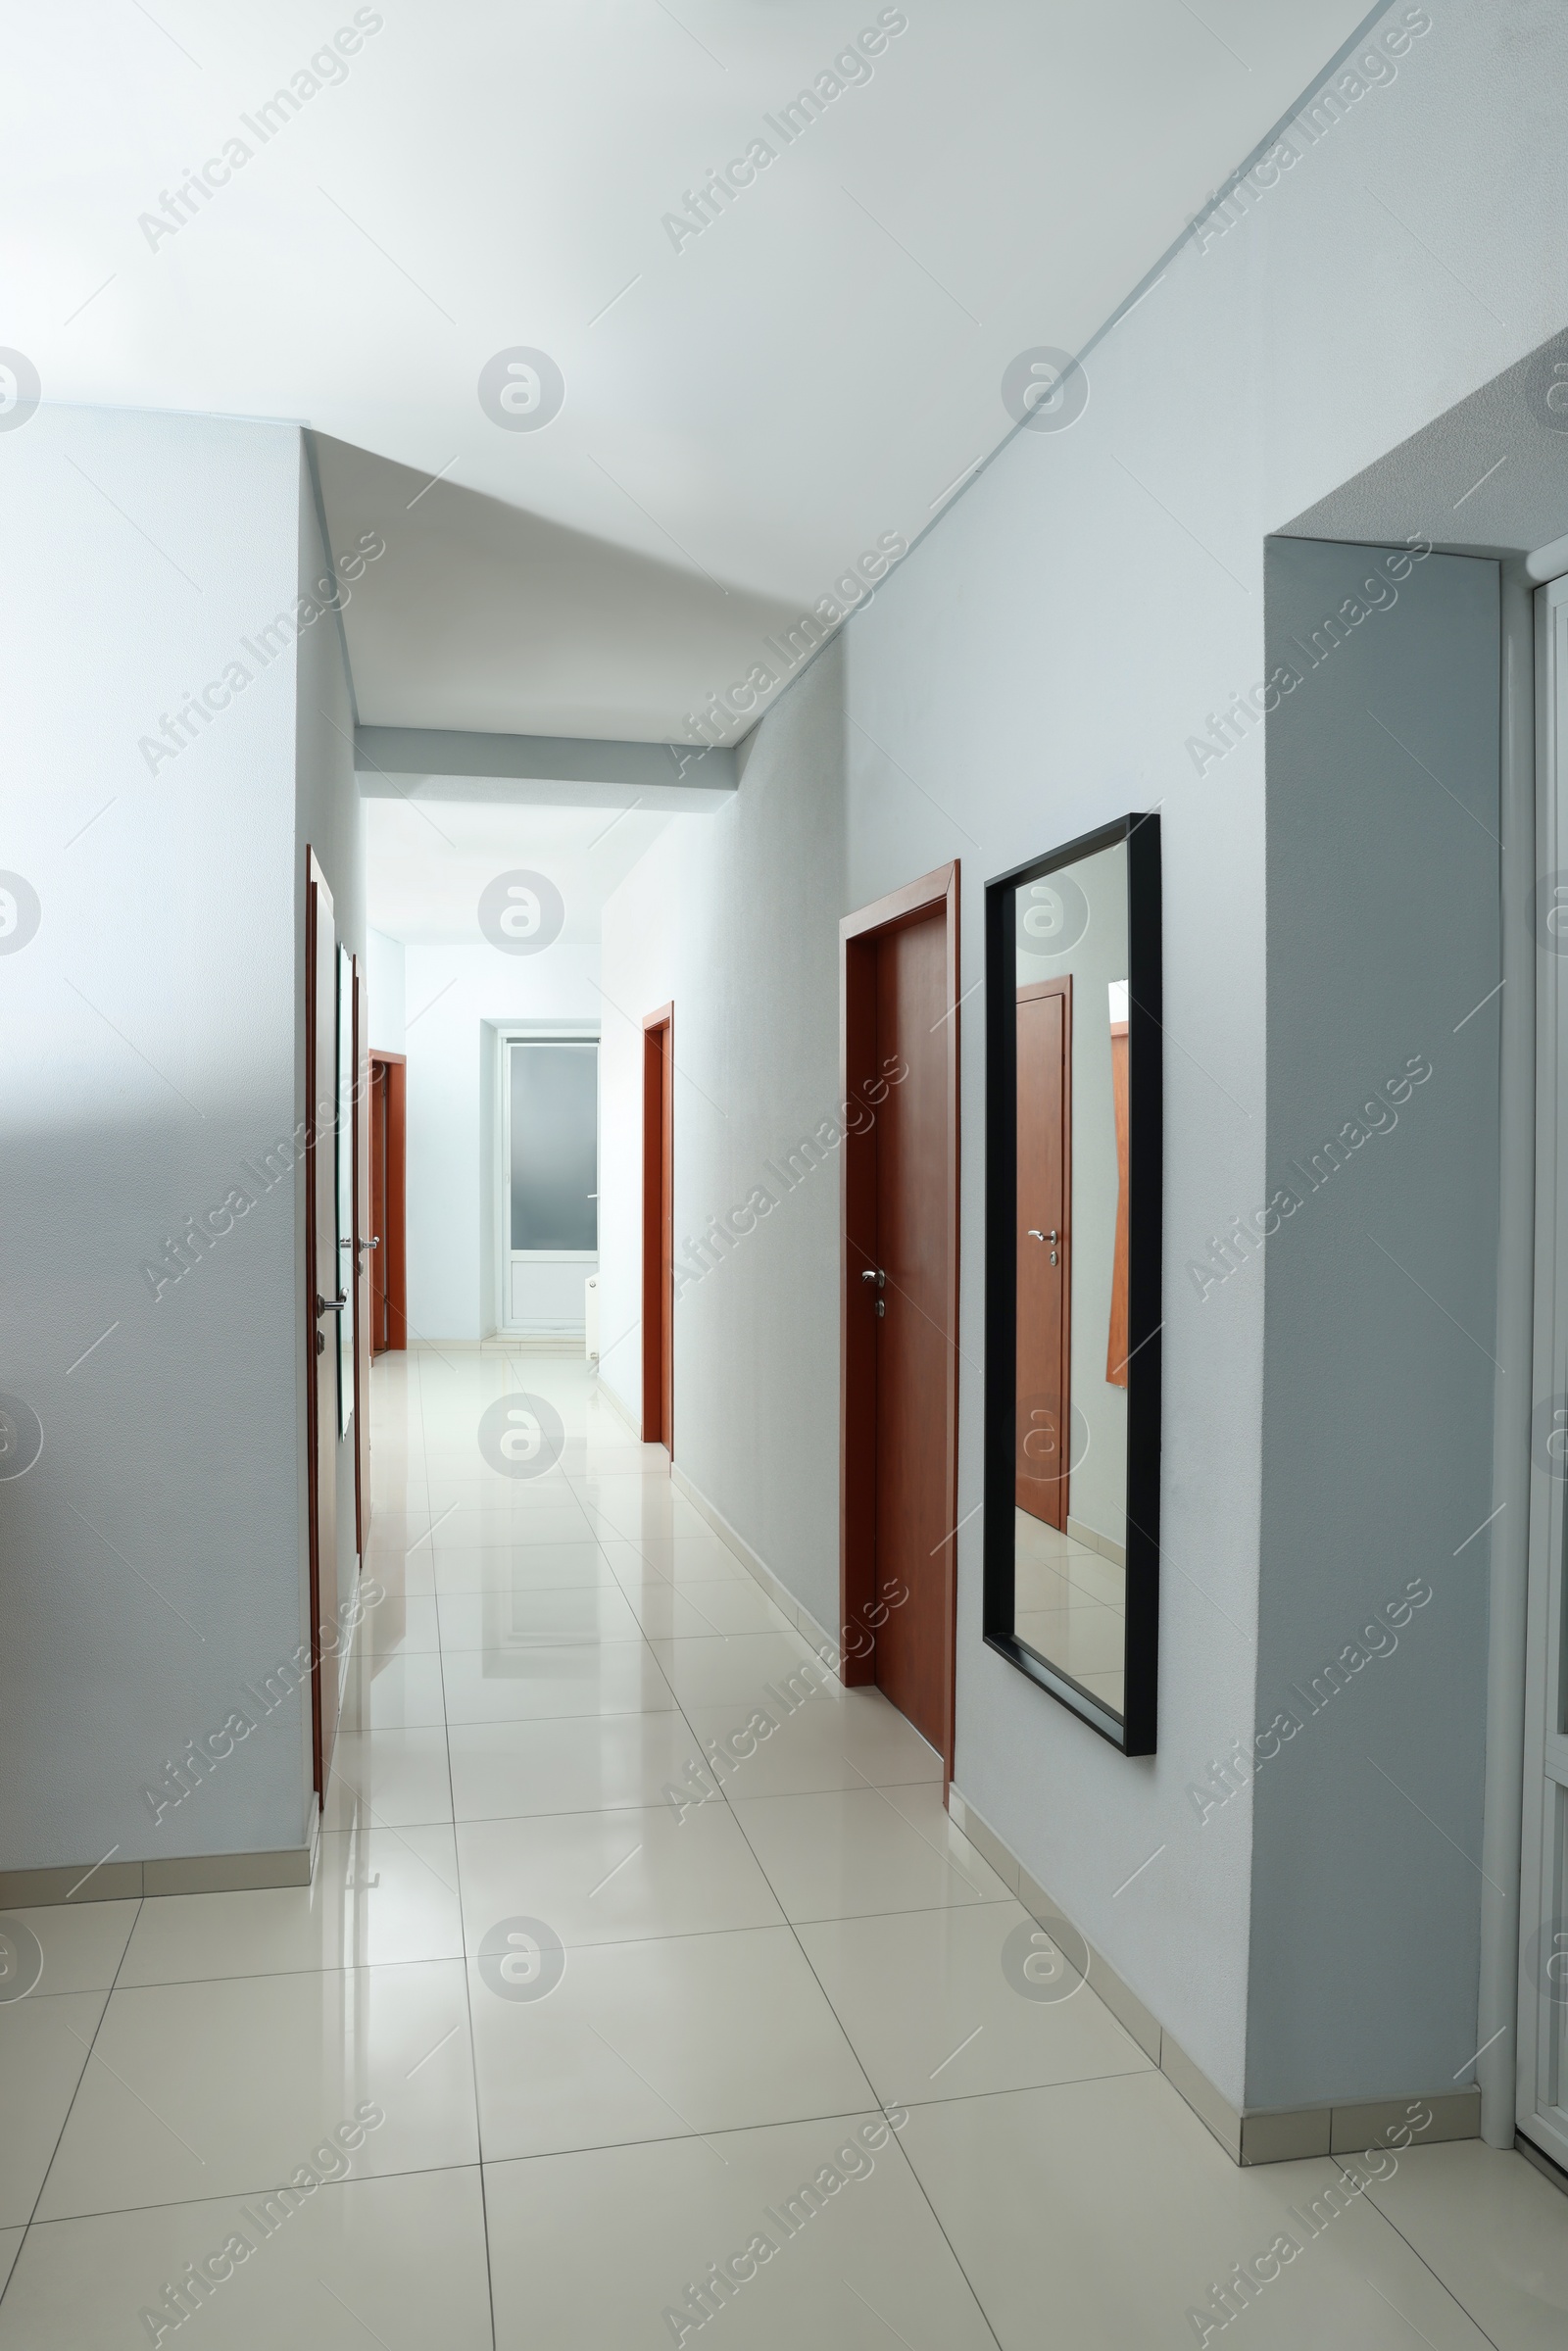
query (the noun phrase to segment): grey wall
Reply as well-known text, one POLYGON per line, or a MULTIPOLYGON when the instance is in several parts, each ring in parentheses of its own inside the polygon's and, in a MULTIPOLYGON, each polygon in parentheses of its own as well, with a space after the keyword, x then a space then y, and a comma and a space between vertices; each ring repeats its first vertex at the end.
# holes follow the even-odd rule
MULTIPOLYGON (((1267 1247, 1257 1721, 1299 1724, 1255 1779, 1248 2098, 1263 2106, 1450 2085, 1477 2047, 1478 1886, 1487 1648, 1487 1543, 1475 1533, 1490 1516, 1497 1216, 1499 639, 1497 564, 1433 554, 1393 582, 1375 550, 1290 540, 1271 546, 1267 568, 1269 661, 1300 676, 1268 722, 1268 1182, 1298 1200, 1267 1247), (1380 1614, 1412 1581, 1431 1597, 1400 1625, 1380 1614), (1430 1076, 1387 1090, 1412 1060, 1430 1076), (1338 1136, 1348 1154, 1337 1165, 1321 1147, 1338 1136), (1336 1659, 1346 1686, 1315 1676, 1336 1659), (1342 613, 1343 643, 1321 626, 1342 613)), ((1228 1281, 1259 1280, 1255 1260, 1228 1281)))
MULTIPOLYGON (((1263 725, 1242 721, 1222 756, 1202 757, 1214 715, 1265 678, 1264 541, 1562 325, 1559 259, 1568 225, 1568 30, 1555 8, 1452 0, 1384 86, 1313 141, 1225 234, 1186 245, 1146 297, 1088 354, 1088 410, 1068 431, 1017 433, 847 626, 840 718, 825 658, 759 730, 748 774, 767 760, 766 864, 662 857, 659 897, 630 886, 606 913, 606 977, 622 955, 650 983, 631 1008, 700 994, 699 1033, 732 1022, 731 1000, 771 1005, 796 1033, 762 1067, 773 1097, 747 1113, 745 1143, 837 1087, 833 918, 956 855, 963 860, 963 987, 980 979, 983 879, 1138 806, 1161 809, 1165 881, 1165 1381, 1159 1753, 1129 1764, 981 1642, 979 1518, 960 1534, 956 1782, 1235 2105, 1247 2097, 1253 1799, 1248 1788, 1202 1824, 1189 1790, 1233 1739, 1250 1740, 1274 1620, 1259 1589, 1264 1370, 1263 1283, 1240 1278, 1201 1299, 1184 1268, 1225 1222, 1263 1200, 1268 1154, 1263 725), (840 727, 850 775, 842 805, 834 785, 840 727)), ((812 1200, 760 1305, 747 1267, 791 1227, 779 1217, 681 1303, 677 1343, 676 1451, 769 1562, 818 1614, 832 1590, 837 1286, 835 1202, 812 1200)), ((963 1007, 960 1513, 980 1501, 983 1077, 978 996, 963 1007)), ((713 1054, 726 1111, 688 1111, 677 1150, 681 1216, 741 1196, 731 1093, 759 1080, 713 1054)), ((1375 2094, 1387 2070, 1356 2040, 1329 2072, 1321 2039, 1298 2049, 1295 2095, 1375 2094)), ((1387 1968, 1358 1982, 1370 2035, 1424 1992, 1387 1968)), ((1397 1708, 1402 1650, 1357 1690, 1368 1720, 1397 1708)), ((606 1289, 633 1305, 636 1239, 622 1216, 617 1270, 606 1235, 606 1289)), ((1393 1459, 1386 1487, 1420 1516, 1421 1464, 1393 1459)), ((1462 1948, 1441 1991, 1445 2023, 1462 2007, 1462 1948)))
POLYGON ((44 408, 5 441, 0 625, 8 653, 7 821, 2 861, 31 882, 43 908, 35 938, 0 959, 0 1243, 6 1309, 0 1383, 42 1417, 44 1452, 25 1477, 0 1484, 0 1868, 88 1865, 117 1845, 121 1860, 300 1845, 307 1830, 299 1699, 287 1701, 157 1826, 140 1792, 189 1741, 220 1730, 248 1682, 290 1657, 301 1638, 297 1484, 295 1211, 290 1184, 263 1195, 155 1298, 143 1270, 188 1218, 220 1210, 248 1158, 295 1125, 296 662, 287 650, 264 665, 240 644, 295 600, 300 529, 300 436, 291 428, 44 408), (175 757, 149 763, 138 744, 237 661, 250 678, 175 757))

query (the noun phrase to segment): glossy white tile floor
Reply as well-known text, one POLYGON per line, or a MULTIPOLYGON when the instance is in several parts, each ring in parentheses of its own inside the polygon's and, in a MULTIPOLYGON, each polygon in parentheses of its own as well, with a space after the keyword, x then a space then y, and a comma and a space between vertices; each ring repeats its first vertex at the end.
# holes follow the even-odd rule
MULTIPOLYGON (((376 1367, 374 1576, 384 1588, 355 1656, 314 1888, 43 1909, 25 1915, 46 1955, 38 1990, 0 2013, 0 2351, 97 2351, 158 2339, 197 2345, 624 2351, 697 2336, 702 2281, 762 2235, 774 2247, 708 2322, 733 2346, 925 2351, 1146 2351, 1198 2339, 1189 2312, 1339 2177, 1330 2161, 1238 2172, 1088 1986, 1053 2002, 1023 1995, 1012 1939, 1029 1922, 943 1812, 938 1759, 875 1691, 779 1695, 809 1654, 569 1359, 424 1352, 376 1367), (562 1460, 532 1480, 488 1469, 474 1436, 482 1410, 518 1383, 552 1400, 567 1432, 562 1460), (779 1727, 682 1817, 663 1794, 700 1751, 742 1731, 761 1707, 779 1727), (514 1946, 510 1985, 491 1943, 519 1920, 551 1931, 564 1954, 514 1946), (293 2177, 294 2208, 267 2207, 262 2200, 293 2177), (220 2278, 198 2304, 189 2265, 220 2278)), ((1471 2144, 1409 2151, 1234 2321, 1250 2346, 1560 2351, 1568 2325, 1568 2202, 1519 2159, 1471 2144)))

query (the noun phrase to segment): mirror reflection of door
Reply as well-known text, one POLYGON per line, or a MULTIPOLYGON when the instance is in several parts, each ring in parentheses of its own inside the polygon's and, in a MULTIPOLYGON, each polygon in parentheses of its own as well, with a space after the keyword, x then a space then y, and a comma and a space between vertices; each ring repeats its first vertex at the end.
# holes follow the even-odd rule
POLYGON ((1111 1080, 1116 1151, 1117 1192, 1113 1247, 1112 1282, 1106 1365, 1106 1381, 1125 1390, 1127 1383, 1128 1342, 1128 1161, 1129 1157, 1128 984, 1125 979, 1106 984, 1110 1029, 1111 1080))
POLYGON ((1070 1172, 1072 979, 1070 974, 1017 990, 1017 1324, 1015 1392, 1019 1418, 1016 1506, 1063 1534, 1067 1525, 1068 1482, 1063 1432, 1068 1425, 1070 1371, 1070 1172))
POLYGON ((354 1247, 354 1134, 357 1095, 354 1026, 354 962, 351 950, 339 944, 336 960, 335 1112, 333 1163, 335 1225, 338 1366, 336 1388, 339 1435, 346 1437, 352 1427, 355 1402, 356 1314, 357 1306, 354 1247))
POLYGON ((1128 868, 1126 844, 1116 843, 1038 877, 1018 891, 1015 936, 1016 1046, 1015 1638, 1113 1716, 1124 1712, 1126 1630, 1129 1132, 1128 1000, 1128 868))

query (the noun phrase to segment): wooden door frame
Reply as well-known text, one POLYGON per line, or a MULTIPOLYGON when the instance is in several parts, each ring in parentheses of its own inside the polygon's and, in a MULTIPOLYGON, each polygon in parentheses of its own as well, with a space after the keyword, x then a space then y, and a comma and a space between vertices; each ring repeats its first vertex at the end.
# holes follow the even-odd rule
MULTIPOLYGON (((1070 1498, 1071 1360, 1072 1133, 1073 980, 1071 972, 1039 982, 1027 983, 1015 989, 1015 1004, 1056 997, 1064 998, 1062 1156, 1062 1272, 1061 1348, 1062 1378, 1058 1420, 1059 1442, 1068 1463, 1061 1476, 1061 1527, 1055 1531, 1065 1534, 1070 1498)), ((1015 1499, 1015 1507, 1027 1507, 1015 1499)))
POLYGON ((383 1352, 407 1349, 407 1153, 406 1054, 370 1047, 368 1060, 384 1064, 387 1070, 387 1153, 385 1222, 388 1229, 382 1234, 383 1275, 388 1306, 389 1343, 383 1352))
POLYGON ((938 913, 944 921, 947 1147, 945 1167, 947 1249, 944 1335, 948 1342, 943 1460, 945 1518, 941 1617, 944 1697, 944 1797, 953 1778, 956 1732, 956 1580, 958 1438, 960 860, 956 859, 840 920, 840 1047, 841 1115, 847 1127, 840 1170, 841 1341, 840 1516, 840 1675, 847 1687, 875 1683, 875 1553, 876 1414, 874 1333, 868 1317, 852 1315, 849 1304, 861 1268, 852 1262, 852 1233, 863 1224, 875 1175, 875 1157, 868 1148, 875 1112, 851 1091, 876 1026, 875 950, 886 935, 938 913))
POLYGON ((673 1002, 643 1018, 642 1372, 642 1437, 644 1444, 663 1444, 673 1459, 673 1002))
MULTIPOLYGON (((336 1650, 329 1661, 323 1657, 321 1607, 319 1399, 320 1366, 325 1359, 316 1345, 322 1325, 317 1310, 317 1152, 322 1143, 318 1113, 322 1079, 317 1067, 318 992, 322 977, 316 949, 318 922, 317 890, 322 890, 332 905, 330 885, 313 849, 307 844, 305 868, 304 1083, 306 1108, 304 1165, 305 1217, 304 1221, 307 1491, 309 1621, 311 1668, 313 1782, 319 1806, 324 1804, 323 1673, 335 1669, 336 1650)), ((336 987, 335 945, 330 977, 336 987)))

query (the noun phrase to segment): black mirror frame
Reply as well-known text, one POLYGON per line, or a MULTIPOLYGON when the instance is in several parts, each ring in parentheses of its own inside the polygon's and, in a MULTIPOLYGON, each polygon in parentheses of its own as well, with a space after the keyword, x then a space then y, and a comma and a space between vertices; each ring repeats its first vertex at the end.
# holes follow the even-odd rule
POLYGON ((1153 1754, 1156 1744, 1159 1587, 1162 1277, 1162 982, 1160 840, 1158 816, 1131 814, 990 881, 986 888, 987 1069, 986 1140, 984 1638, 985 1642, 1128 1756, 1153 1754), (1015 1639, 1016 1094, 1016 891, 1066 864, 1124 843, 1127 851, 1129 984, 1128 1122, 1128 1329, 1125 1707, 1120 1721, 1088 1691, 1015 1639))

